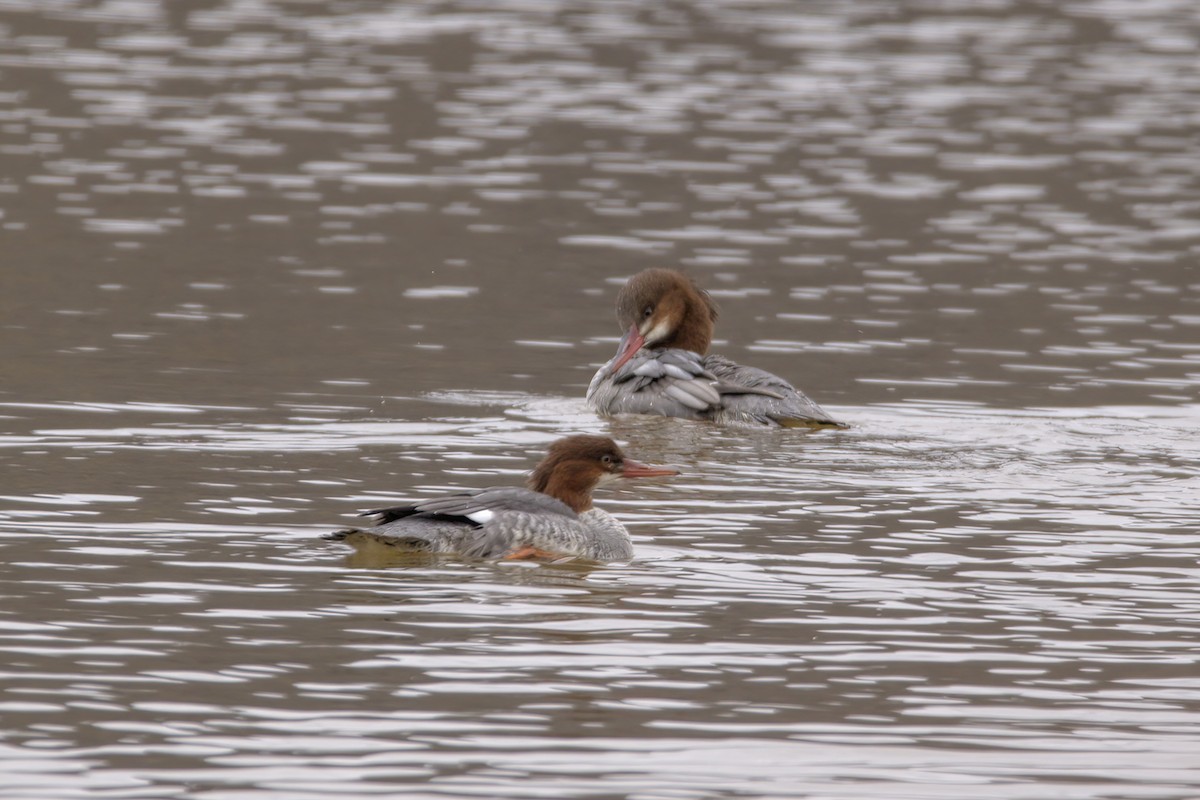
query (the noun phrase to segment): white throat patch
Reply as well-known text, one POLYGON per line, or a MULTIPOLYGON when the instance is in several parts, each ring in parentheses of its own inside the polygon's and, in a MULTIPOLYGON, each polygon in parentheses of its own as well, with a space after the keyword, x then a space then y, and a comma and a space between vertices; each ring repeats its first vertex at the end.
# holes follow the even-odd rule
POLYGON ((648 346, 667 337, 670 332, 670 326, 668 320, 662 319, 647 331, 643 333, 643 338, 648 346))
POLYGON ((622 477, 620 474, 608 472, 603 472, 600 476, 597 482, 598 486, 608 485, 609 484, 618 481, 622 477))

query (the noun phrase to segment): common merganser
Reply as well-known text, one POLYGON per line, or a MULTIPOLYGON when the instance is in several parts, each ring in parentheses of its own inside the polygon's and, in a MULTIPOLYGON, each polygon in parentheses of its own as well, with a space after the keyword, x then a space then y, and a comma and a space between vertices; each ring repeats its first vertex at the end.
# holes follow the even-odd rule
POLYGON ((529 488, 500 487, 475 490, 399 506, 363 512, 362 516, 375 516, 373 527, 344 529, 325 537, 363 549, 381 543, 407 552, 452 553, 471 558, 512 560, 521 559, 558 560, 575 556, 601 562, 628 560, 633 554, 631 540, 624 526, 607 512, 592 506, 592 492, 597 486, 616 479, 678 475, 678 470, 643 464, 626 457, 613 440, 603 436, 577 435, 555 441, 527 480, 529 488))
POLYGON ((595 373, 586 395, 588 404, 601 414, 651 414, 724 423, 778 427, 845 427, 787 381, 764 370, 739 365, 721 356, 708 354, 718 310, 712 299, 691 277, 678 270, 651 267, 629 278, 617 297, 617 319, 625 331, 615 356, 595 373))

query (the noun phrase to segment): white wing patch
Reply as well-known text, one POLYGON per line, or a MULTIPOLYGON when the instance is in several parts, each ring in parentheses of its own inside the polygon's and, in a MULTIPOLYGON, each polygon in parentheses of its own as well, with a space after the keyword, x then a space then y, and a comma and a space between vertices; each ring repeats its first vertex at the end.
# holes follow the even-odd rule
POLYGON ((466 518, 477 524, 483 525, 490 521, 494 518, 495 514, 491 509, 482 509, 480 510, 466 514, 466 518))

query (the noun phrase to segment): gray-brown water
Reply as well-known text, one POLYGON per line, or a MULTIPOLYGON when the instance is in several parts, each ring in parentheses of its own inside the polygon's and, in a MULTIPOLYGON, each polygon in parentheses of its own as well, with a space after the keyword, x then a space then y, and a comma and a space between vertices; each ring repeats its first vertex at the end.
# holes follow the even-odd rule
POLYGON ((360 2, 0 0, 0 546, 0 796, 6 798, 638 798, 1192 798, 1200 794, 1200 249, 1200 10, 1191 0, 865 2, 360 2), (639 459, 684 465, 684 477, 602 493, 598 501, 631 527, 636 561, 604 567, 363 562, 317 537, 360 509, 460 487, 519 482, 549 440, 576 431, 613 434, 639 459), (598 420, 580 399, 591 373, 616 347, 613 296, 624 277, 650 265, 683 265, 722 305, 717 351, 789 377, 853 428, 815 433, 721 429, 664 419, 598 420))

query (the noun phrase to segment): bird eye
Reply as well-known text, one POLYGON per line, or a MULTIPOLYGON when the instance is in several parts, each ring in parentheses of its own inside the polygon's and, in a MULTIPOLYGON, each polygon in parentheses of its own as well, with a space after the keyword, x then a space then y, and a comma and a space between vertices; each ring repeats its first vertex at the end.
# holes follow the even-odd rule
POLYGON ((654 308, 653 306, 646 306, 643 312, 643 318, 649 318, 653 315, 654 308))
POLYGON ((612 457, 606 454, 602 456, 601 461, 605 464, 612 464, 612 457))

